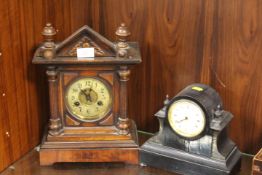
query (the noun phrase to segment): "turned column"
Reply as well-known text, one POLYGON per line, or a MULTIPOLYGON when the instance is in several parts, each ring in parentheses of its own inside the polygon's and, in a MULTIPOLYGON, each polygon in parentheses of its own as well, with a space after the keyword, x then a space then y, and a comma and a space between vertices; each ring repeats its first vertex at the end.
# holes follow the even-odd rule
MULTIPOLYGON (((58 77, 58 72, 57 72, 55 67, 53 66, 49 66, 46 72, 48 78, 49 86, 49 99, 50 109, 49 130, 49 134, 54 135, 58 135, 63 131, 62 126, 61 120, 58 113, 58 99, 57 95, 58 85, 57 81, 58 77)), ((42 54, 45 59, 55 59, 55 48, 54 37, 56 34, 55 28, 49 23, 47 23, 45 27, 43 29, 42 34, 44 38, 44 41, 42 50, 42 54)))
POLYGON ((58 99, 57 95, 58 77, 58 73, 55 68, 56 67, 48 67, 48 70, 46 71, 47 77, 48 75, 49 89, 49 100, 50 110, 49 129, 49 134, 54 135, 58 135, 63 131, 62 126, 61 120, 58 114, 58 99))
POLYGON ((127 114, 128 99, 127 96, 127 82, 129 79, 130 71, 127 66, 121 66, 119 72, 118 70, 118 74, 120 79, 120 93, 119 98, 120 108, 118 120, 118 125, 117 125, 119 129, 119 133, 125 135, 129 133, 129 124, 130 126, 129 120, 127 114))
MULTIPOLYGON (((127 93, 127 82, 129 79, 130 71, 127 66, 120 66, 118 73, 120 81, 120 93, 119 98, 120 108, 118 120, 118 124, 117 125, 119 129, 119 133, 125 135, 129 133, 129 130, 130 122, 127 115, 127 108, 128 104, 127 93)), ((127 58, 127 60, 129 46, 127 42, 127 39, 130 35, 131 34, 129 30, 123 22, 117 29, 115 33, 117 37, 118 41, 117 43, 118 57, 122 57, 127 58)))

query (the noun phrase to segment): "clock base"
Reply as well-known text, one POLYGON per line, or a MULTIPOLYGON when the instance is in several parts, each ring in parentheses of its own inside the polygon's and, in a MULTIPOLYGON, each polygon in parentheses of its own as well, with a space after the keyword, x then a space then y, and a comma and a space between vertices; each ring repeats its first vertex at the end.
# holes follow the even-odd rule
POLYGON ((75 149, 69 149, 61 150, 63 149, 58 150, 52 149, 44 149, 40 150, 40 165, 44 166, 47 165, 51 165, 58 162, 123 162, 129 164, 138 164, 138 149, 133 148, 127 149, 129 148, 109 148, 105 149, 101 148, 96 148, 98 149, 81 149, 83 150, 75 149))
POLYGON ((154 143, 150 142, 146 142, 140 149, 140 158, 141 166, 150 166, 163 169, 170 171, 188 175, 193 175, 191 174, 198 175, 227 175, 232 173, 236 171, 240 168, 240 161, 241 153, 236 147, 230 152, 225 160, 217 160, 206 157, 200 157, 193 154, 190 154, 179 150, 154 143))
MULTIPOLYGON (((51 165, 58 162, 122 162, 130 164, 138 164, 139 160, 139 148, 136 128, 135 123, 131 120, 130 133, 127 135, 121 135, 109 133, 108 135, 104 134, 101 140, 101 134, 95 135, 96 134, 91 135, 89 134, 79 137, 79 141, 77 141, 77 135, 74 135, 74 141, 65 141, 66 139, 67 136, 63 135, 59 136, 54 136, 51 140, 50 138, 51 136, 46 133, 44 138, 40 147, 40 165, 51 165), (94 140, 90 140, 91 137, 94 140)), ((73 135, 70 135, 71 140, 73 135)))

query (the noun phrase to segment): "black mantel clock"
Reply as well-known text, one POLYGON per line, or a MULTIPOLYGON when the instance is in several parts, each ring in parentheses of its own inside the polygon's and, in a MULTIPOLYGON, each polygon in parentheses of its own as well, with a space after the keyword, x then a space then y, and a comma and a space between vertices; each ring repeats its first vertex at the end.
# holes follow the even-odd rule
POLYGON ((43 43, 36 51, 33 59, 33 63, 45 66, 49 85, 50 114, 48 127, 43 138, 40 148, 40 165, 50 165, 57 162, 124 162, 133 164, 137 164, 139 160, 138 153, 139 153, 138 146, 136 126, 134 122, 130 119, 127 113, 127 83, 129 79, 130 71, 130 67, 141 62, 140 54, 137 42, 126 42, 130 32, 126 25, 122 24, 117 29, 115 34, 118 38, 118 42, 111 42, 104 37, 87 26, 82 27, 63 41, 59 43, 54 42, 54 37, 56 31, 49 22, 45 27, 42 33, 45 39, 43 43))
POLYGON ((234 142, 233 142, 228 138, 226 129, 233 116, 230 112, 223 110, 221 98, 213 88, 203 84, 192 84, 187 87, 170 100, 166 99, 164 103, 166 105, 158 112, 154 115, 159 119, 160 124, 160 128, 158 133, 143 144, 140 150, 140 160, 142 165, 152 166, 184 174, 195 175, 217 175, 230 174, 233 170, 237 169, 240 159, 241 154, 234 142))

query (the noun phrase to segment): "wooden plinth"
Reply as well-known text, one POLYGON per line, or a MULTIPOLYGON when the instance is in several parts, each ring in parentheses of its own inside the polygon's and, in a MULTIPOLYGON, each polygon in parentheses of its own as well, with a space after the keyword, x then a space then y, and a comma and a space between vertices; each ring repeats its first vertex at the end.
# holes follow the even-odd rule
POLYGON ((108 133, 108 135, 104 134, 102 138, 99 133, 96 140, 96 134, 89 135, 90 133, 84 136, 82 132, 79 141, 76 142, 77 134, 73 136, 73 142, 72 139, 72 134, 68 135, 69 141, 66 141, 67 135, 55 136, 51 136, 47 134, 44 136, 40 149, 40 165, 51 165, 57 162, 122 162, 130 164, 138 164, 139 160, 138 149, 138 141, 136 127, 133 121, 131 127, 131 132, 127 135, 123 136, 123 135, 108 133), (92 138, 95 140, 85 139, 87 138, 92 138))
POLYGON ((124 162, 130 164, 138 164, 138 149, 130 148, 132 149, 124 148, 111 148, 107 149, 100 148, 96 149, 85 149, 81 150, 73 149, 58 150, 52 149, 41 149, 40 154, 40 165, 51 165, 57 162, 124 162))

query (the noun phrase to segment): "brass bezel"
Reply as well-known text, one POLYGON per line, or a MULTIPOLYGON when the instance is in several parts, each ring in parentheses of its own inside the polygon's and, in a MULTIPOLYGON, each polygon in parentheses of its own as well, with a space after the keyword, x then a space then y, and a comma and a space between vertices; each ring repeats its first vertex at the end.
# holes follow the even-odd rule
POLYGON ((89 122, 87 123, 95 122, 99 121, 103 119, 107 116, 112 112, 113 104, 113 99, 112 88, 108 82, 104 79, 94 76, 81 76, 77 78, 72 80, 66 87, 64 98, 65 106, 67 111, 73 118, 83 122, 89 122), (95 79, 103 84, 104 84, 107 89, 109 93, 110 101, 109 105, 106 111, 102 115, 97 118, 92 120, 93 119, 83 119, 85 118, 84 116, 80 117, 79 117, 80 115, 73 113, 71 107, 70 109, 70 105, 68 103, 68 92, 71 86, 78 81, 82 80, 83 79, 95 79))

